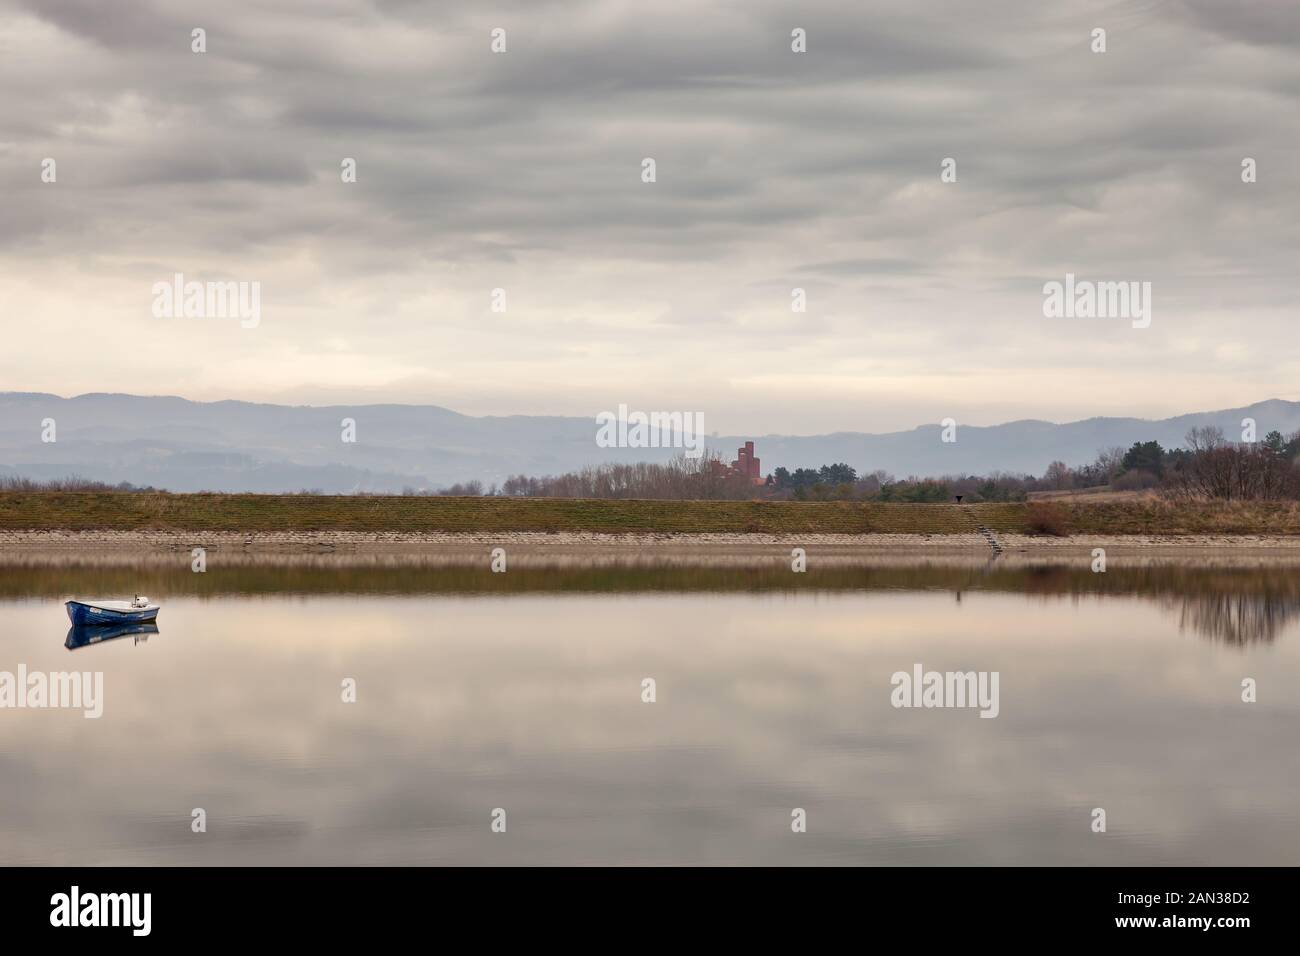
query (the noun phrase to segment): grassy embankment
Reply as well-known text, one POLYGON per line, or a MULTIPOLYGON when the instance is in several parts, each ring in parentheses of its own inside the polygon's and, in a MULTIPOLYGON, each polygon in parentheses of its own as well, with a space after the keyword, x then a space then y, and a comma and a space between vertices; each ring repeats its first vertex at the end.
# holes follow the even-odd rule
POLYGON ((1099 535, 1300 535, 1300 503, 1171 503, 1153 499, 1102 502, 956 505, 841 502, 762 502, 339 496, 66 492, 0 492, 0 530, 307 532, 334 531, 419 533, 426 532, 766 533, 867 533, 965 534, 981 523, 1000 533, 1045 533, 1099 535))

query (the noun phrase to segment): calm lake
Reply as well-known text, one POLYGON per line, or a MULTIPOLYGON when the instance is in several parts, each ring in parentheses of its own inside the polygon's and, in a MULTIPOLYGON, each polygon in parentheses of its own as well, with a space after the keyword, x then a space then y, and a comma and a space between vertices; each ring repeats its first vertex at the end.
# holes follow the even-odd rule
POLYGON ((505 574, 413 558, 261 558, 191 572, 187 554, 94 559, 0 557, 0 673, 102 672, 102 717, 71 708, 0 708, 0 864, 1300 864, 1300 574, 1294 567, 1118 567, 1094 575, 1085 557, 1067 565, 963 562, 828 568, 587 565, 512 568, 505 574), (997 673, 996 718, 973 706, 895 707, 894 673, 924 671, 997 673), (162 603, 157 632, 100 640, 70 633, 62 599, 129 597, 139 591, 162 603), (1242 702, 1245 679, 1254 679, 1257 701, 1242 702), (1105 832, 1094 832, 1097 808, 1105 810, 1105 832), (198 808, 207 832, 193 832, 198 808))

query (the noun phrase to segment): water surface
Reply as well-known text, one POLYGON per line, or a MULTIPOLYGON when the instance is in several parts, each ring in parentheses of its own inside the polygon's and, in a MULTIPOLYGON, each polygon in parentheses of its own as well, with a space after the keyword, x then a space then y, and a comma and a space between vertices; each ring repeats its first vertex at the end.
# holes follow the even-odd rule
POLYGON ((96 721, 69 710, 0 710, 0 864, 633 864, 1299 864, 1300 578, 1292 568, 1127 567, 1093 575, 1087 565, 930 564, 812 569, 625 565, 522 567, 502 575, 418 558, 262 558, 189 571, 189 555, 0 560, 0 671, 102 671, 105 713, 96 721), (1000 716, 985 720, 969 709, 894 709, 890 675, 918 663, 935 670, 1000 672, 1000 716), (67 649, 66 596, 127 596, 139 590, 163 602, 157 631, 67 649), (1258 681, 1258 703, 1241 702, 1241 681, 1258 681), (791 833, 792 809, 806 810, 808 832, 791 833), (1107 833, 1091 832, 1094 807, 1107 810, 1107 833), (206 810, 207 833, 191 832, 192 809, 206 810), (493 809, 506 810, 506 833, 491 832, 493 809), (341 700, 344 678, 356 680, 356 703, 341 700), (654 678, 658 700, 642 702, 643 679, 654 678))

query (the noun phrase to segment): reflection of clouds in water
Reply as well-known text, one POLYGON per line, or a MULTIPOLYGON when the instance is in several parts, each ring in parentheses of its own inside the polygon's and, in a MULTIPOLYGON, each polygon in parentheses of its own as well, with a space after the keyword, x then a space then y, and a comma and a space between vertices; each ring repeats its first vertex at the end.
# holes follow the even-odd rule
POLYGON ((1258 641, 1273 642, 1289 624, 1300 618, 1300 597, 1292 595, 1266 594, 1205 594, 1165 600, 1163 606, 1179 608, 1179 629, 1189 627, 1198 633, 1229 644, 1241 646, 1258 641))
MULTIPOLYGON (((945 591, 922 593, 509 595, 464 597, 296 596, 175 600, 159 637, 138 648, 121 642, 80 652, 76 665, 105 668, 108 701, 102 730, 44 713, 0 720, 0 862, 397 863, 1028 863, 1296 862, 1294 794, 1299 776, 1285 721, 1254 722, 1255 711, 1222 711, 1223 687, 1235 692, 1243 654, 1219 655, 1207 642, 1178 641, 1173 616, 1153 602, 1095 596, 1079 603, 968 590, 960 608, 945 591), (894 710, 889 704, 889 674, 916 661, 936 669, 996 669, 1003 675, 1001 717, 983 721, 970 712, 894 710), (1098 804, 1112 812, 1112 833, 1102 842, 1087 830, 1087 810, 1098 804), (511 814, 508 840, 489 834, 487 812, 498 805, 511 814), (807 807, 812 825, 806 839, 789 834, 789 810, 807 807), (191 837, 188 812, 197 805, 209 810, 209 834, 191 837), (358 679, 358 704, 339 702, 341 677, 358 679), (640 679, 658 680, 658 703, 640 703, 640 679), (1207 760, 1229 787, 1207 785, 1207 760)), ((54 634, 44 634, 45 605, 0 603, 0 631, 17 636, 5 650, 37 667, 69 660, 54 634)), ((1300 685, 1300 649, 1283 642, 1268 651, 1278 694, 1300 685)))

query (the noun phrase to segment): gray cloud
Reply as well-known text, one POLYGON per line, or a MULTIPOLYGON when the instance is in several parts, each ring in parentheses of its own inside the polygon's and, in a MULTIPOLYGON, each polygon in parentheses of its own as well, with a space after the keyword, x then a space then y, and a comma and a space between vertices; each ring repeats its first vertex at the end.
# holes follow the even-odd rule
MULTIPOLYGON (((261 278, 269 301, 314 317, 271 324, 256 346, 296 390, 322 379, 308 372, 322 342, 385 326, 356 356, 357 386, 459 406, 454 368, 411 335, 480 324, 486 290, 501 284, 518 291, 520 326, 498 343, 480 335, 465 347, 513 363, 510 388, 525 387, 552 412, 575 412, 539 352, 623 352, 622 335, 653 329, 667 316, 708 316, 683 363, 705 394, 718 370, 697 356, 771 352, 758 340, 789 336, 788 277, 815 276, 815 309, 798 369, 762 367, 766 377, 818 375, 855 357, 890 363, 895 377, 988 361, 962 373, 1006 380, 1008 340, 1075 369, 1080 382, 1106 368, 1104 387, 1131 396, 1133 413, 1153 414, 1198 406, 1197 388, 1152 393, 1126 377, 1122 353, 1142 348, 1149 364, 1175 365, 1188 382, 1222 365, 1227 348, 1258 371, 1249 395, 1221 380, 1216 404, 1239 404, 1280 393, 1295 369, 1279 358, 1295 298, 1297 105, 1300 98, 1300 19, 1283 5, 1138 0, 1096 5, 873 3, 519 3, 477 5, 401 2, 187 3, 108 5, 81 0, 1 0, 0 180, 7 184, 0 248, 3 271, 45 282, 50 321, 71 335, 100 308, 106 323, 133 323, 132 290, 157 279, 155 267, 261 278), (1163 320, 1142 343, 1042 329, 1036 287, 1066 271, 1157 282, 1163 320), (879 340, 880 325, 941 330, 981 323, 975 350, 917 351, 914 335, 879 340), (38 183, 43 156, 59 160, 58 186, 38 183), (959 183, 939 185, 938 162, 957 158, 959 183), (489 53, 489 30, 508 29, 509 53, 489 53), (339 183, 339 160, 357 158, 359 183, 339 183), (189 29, 206 28, 209 53, 189 53, 189 29), (1259 160, 1259 183, 1240 183, 1241 157, 1259 160), (1087 49, 1094 25, 1109 29, 1106 55, 1087 49), (789 52, 790 29, 807 29, 809 53, 789 52), (653 187, 638 179, 643 156, 659 163, 653 187), (68 275, 116 289, 95 296, 68 275), (1250 333, 1224 338, 1229 316, 1250 333)), ((70 393, 76 387, 41 369, 51 353, 22 338, 23 354, 0 369, 23 386, 70 393)), ((226 394, 252 397, 268 387, 232 360, 256 361, 248 342, 203 341, 227 362, 226 394)), ((651 386, 658 367, 618 358, 608 380, 651 386)), ((161 347, 191 354, 201 333, 175 330, 161 347)), ((791 409, 807 397, 771 383, 763 393, 791 409)), ((78 386, 128 388, 124 382, 97 382, 89 364, 74 374, 78 386)), ((1075 414, 1100 412, 1083 389, 1064 401, 1075 414)), ((16 288, 8 304, 30 310, 34 289, 16 288)), ((989 406, 1016 400, 990 383, 989 406)), ((833 424, 903 427, 911 419, 833 424)))

